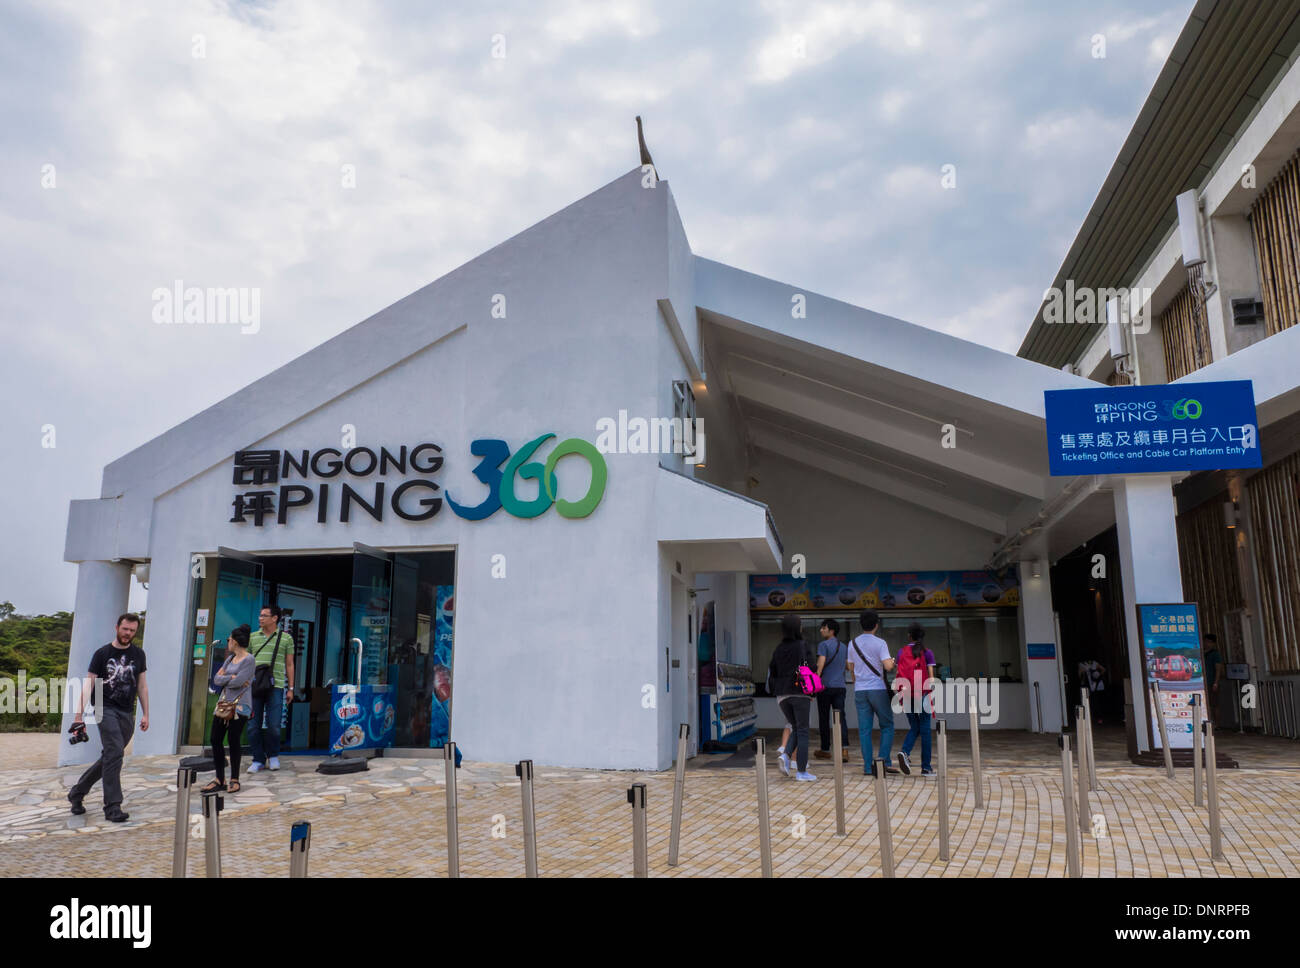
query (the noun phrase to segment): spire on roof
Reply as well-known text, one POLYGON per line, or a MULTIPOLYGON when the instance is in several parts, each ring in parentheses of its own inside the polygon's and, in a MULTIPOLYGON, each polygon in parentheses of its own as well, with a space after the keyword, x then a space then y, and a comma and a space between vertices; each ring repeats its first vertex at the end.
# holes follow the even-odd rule
POLYGON ((640 160, 642 165, 649 165, 653 168, 654 164, 647 146, 645 140, 642 127, 642 120, 640 116, 636 116, 636 120, 640 153, 640 160))

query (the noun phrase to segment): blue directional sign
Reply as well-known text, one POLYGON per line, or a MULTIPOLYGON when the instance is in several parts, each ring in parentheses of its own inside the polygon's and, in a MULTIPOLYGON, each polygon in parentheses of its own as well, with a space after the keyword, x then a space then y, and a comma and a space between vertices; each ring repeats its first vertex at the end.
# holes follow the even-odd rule
POLYGON ((1253 468, 1262 467, 1252 381, 1221 381, 1162 385, 1095 388, 1045 391, 1046 422, 1051 476, 1068 476, 1253 468))

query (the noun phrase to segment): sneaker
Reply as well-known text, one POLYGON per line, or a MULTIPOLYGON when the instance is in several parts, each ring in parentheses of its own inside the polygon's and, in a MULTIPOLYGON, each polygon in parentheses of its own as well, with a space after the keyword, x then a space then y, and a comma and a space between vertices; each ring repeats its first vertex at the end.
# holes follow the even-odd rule
POLYGON ((900 774, 900 769, 892 767, 887 767, 885 771, 887 775, 896 775, 900 774))
POLYGON ((850 752, 846 749, 841 749, 841 762, 848 762, 851 758, 850 752))
POLYGON ((777 758, 778 766, 782 773, 789 777, 790 773, 790 760, 784 751, 779 753, 777 758))
POLYGON ((936 775, 934 769, 922 769, 921 774, 922 777, 933 777, 936 775))
POLYGON ((906 776, 911 774, 910 758, 907 753, 900 752, 897 756, 898 767, 906 776))
POLYGON ((814 751, 814 757, 822 759, 830 759, 832 755, 830 751, 818 749, 814 751))
POLYGON ((115 805, 105 809, 105 819, 110 822, 119 823, 128 820, 129 814, 121 810, 119 806, 115 805))
POLYGON ((798 772, 794 778, 798 781, 815 781, 818 777, 805 771, 803 772, 798 772))
POLYGON ((67 795, 67 798, 71 804, 70 811, 73 815, 82 815, 86 813, 85 807, 83 805, 83 798, 70 790, 67 795))
POLYGON ((248 768, 248 773, 253 774, 257 773, 265 769, 264 765, 262 763, 253 761, 248 768))
POLYGON ((270 757, 268 766, 271 771, 278 771, 280 768, 280 763, 277 756, 270 757))

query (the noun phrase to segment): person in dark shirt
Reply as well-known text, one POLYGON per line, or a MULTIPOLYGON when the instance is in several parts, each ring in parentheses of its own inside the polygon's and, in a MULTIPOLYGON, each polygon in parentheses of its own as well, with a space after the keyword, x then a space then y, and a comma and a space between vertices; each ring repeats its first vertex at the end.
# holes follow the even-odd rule
POLYGON ((1217 646, 1217 636, 1212 633, 1204 635, 1205 649, 1203 663, 1203 673, 1206 699, 1205 712, 1212 723, 1218 726, 1219 684, 1226 667, 1217 646))
MULTIPOLYGON (((801 636, 801 621, 798 615, 788 614, 782 618, 783 639, 774 652, 769 668, 769 674, 779 706, 791 728, 796 747, 797 767, 797 780, 804 781, 816 780, 815 776, 807 772, 809 749, 809 720, 812 699, 797 687, 796 678, 797 669, 807 662, 807 647, 801 636)), ((790 756, 783 750, 778 756, 778 763, 783 773, 789 776, 790 756)))
POLYGON ((147 732, 149 725, 145 651, 132 643, 140 624, 139 615, 127 612, 117 619, 115 640, 99 648, 92 656, 86 681, 73 718, 74 725, 84 723, 84 711, 98 680, 103 682, 101 708, 96 709, 102 752, 100 758, 88 768, 69 791, 68 797, 74 816, 86 813, 82 801, 93 785, 102 779, 105 817, 110 823, 128 820, 128 814, 121 810, 122 796, 120 773, 124 751, 133 736, 136 700, 138 695, 142 712, 140 729, 147 732))

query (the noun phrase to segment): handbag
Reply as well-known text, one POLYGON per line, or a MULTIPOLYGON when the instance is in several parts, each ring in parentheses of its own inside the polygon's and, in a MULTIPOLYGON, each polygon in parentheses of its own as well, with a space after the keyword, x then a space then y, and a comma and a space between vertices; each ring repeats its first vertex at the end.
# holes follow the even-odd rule
MULTIPOLYGON (((267 698, 271 693, 274 687, 274 668, 278 654, 280 639, 283 634, 282 630, 277 632, 271 664, 259 664, 255 668, 251 691, 253 697, 261 700, 267 698)), ((264 649, 264 645, 259 649, 258 656, 264 649)))
POLYGON ((214 717, 226 721, 230 721, 235 717, 237 710, 237 702, 230 700, 219 700, 214 713, 214 717))

